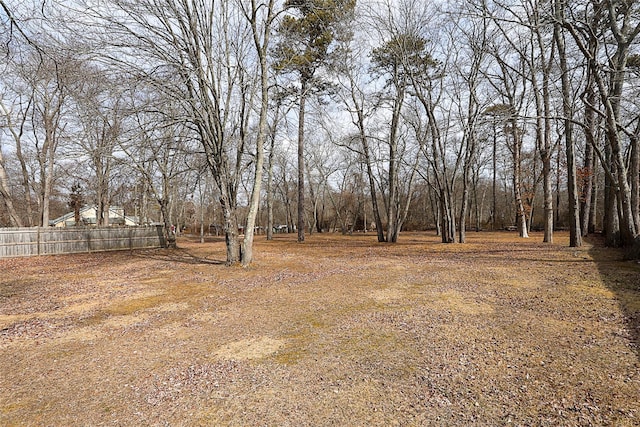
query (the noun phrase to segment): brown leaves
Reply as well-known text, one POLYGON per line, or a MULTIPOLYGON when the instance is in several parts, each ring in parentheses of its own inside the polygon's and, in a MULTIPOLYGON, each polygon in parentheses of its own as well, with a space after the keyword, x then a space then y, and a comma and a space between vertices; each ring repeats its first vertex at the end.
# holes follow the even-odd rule
POLYGON ((567 250, 564 246, 519 240, 507 233, 470 234, 466 245, 442 245, 434 235, 403 234, 398 245, 378 244, 374 235, 309 235, 304 245, 295 243, 295 236, 279 235, 274 242, 256 241, 256 260, 251 268, 226 268, 224 242, 204 244, 181 241, 179 252, 150 251, 2 260, 0 266, 11 272, 0 279, 0 424, 36 424, 38 419, 54 424, 180 425, 185 419, 197 425, 491 425, 635 425, 638 421, 640 382, 637 347, 638 266, 620 261, 597 247, 567 250))

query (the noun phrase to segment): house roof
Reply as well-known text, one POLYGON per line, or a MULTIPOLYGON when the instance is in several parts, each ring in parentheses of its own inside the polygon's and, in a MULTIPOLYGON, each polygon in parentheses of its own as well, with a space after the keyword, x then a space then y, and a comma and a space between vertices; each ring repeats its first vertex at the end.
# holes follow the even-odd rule
MULTIPOLYGON (((123 210, 122 208, 115 206, 109 206, 109 218, 119 217, 134 223, 134 224, 138 224, 137 220, 131 217, 121 214, 123 210)), ((53 220, 48 221, 50 226, 54 226, 61 223, 75 218, 75 212, 70 212, 66 214, 53 220)), ((90 210, 94 210, 97 214, 97 206, 93 205, 94 206, 86 206, 80 209, 80 215, 90 210)))

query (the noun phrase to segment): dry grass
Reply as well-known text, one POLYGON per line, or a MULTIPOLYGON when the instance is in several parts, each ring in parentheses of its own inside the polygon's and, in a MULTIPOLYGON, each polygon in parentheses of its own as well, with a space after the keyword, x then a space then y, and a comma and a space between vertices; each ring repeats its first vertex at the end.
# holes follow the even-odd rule
POLYGON ((639 348, 640 266, 593 242, 580 249, 568 249, 566 236, 558 235, 556 245, 541 245, 539 235, 522 241, 507 233, 472 234, 466 245, 443 245, 430 234, 403 234, 398 245, 377 244, 374 236, 311 235, 305 244, 294 243, 295 236, 280 236, 273 242, 257 241, 255 265, 248 269, 223 267, 224 245, 219 241, 202 244, 180 241, 181 249, 0 260, 0 425, 235 425, 239 426, 504 425, 640 425, 640 353, 639 348))

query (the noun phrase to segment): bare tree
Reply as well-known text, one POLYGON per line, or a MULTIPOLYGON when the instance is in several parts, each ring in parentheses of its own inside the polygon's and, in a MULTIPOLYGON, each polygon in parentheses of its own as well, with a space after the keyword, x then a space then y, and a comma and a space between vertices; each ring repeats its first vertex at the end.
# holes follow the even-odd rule
POLYGON ((339 25, 349 18, 355 5, 355 0, 287 0, 286 7, 292 10, 294 14, 287 15, 280 24, 280 31, 282 39, 275 52, 276 60, 275 68, 283 72, 293 72, 298 75, 300 84, 297 140, 298 144, 298 213, 297 217, 298 241, 302 243, 305 239, 305 187, 304 169, 305 107, 307 98, 313 89, 322 89, 323 83, 317 76, 317 71, 330 61, 332 44, 339 35, 341 29, 339 25))
MULTIPOLYGON (((190 151, 189 143, 191 136, 188 128, 170 125, 162 120, 171 117, 172 106, 168 103, 164 103, 164 110, 158 118, 159 113, 146 112, 143 110, 153 110, 152 106, 160 100, 130 100, 133 119, 123 130, 127 133, 118 139, 118 149, 125 154, 129 165, 136 170, 138 174, 143 180, 145 189, 149 191, 157 202, 164 225, 165 239, 168 247, 176 247, 176 223, 173 219, 172 211, 175 204, 174 189, 178 183, 177 179, 191 169, 186 159, 190 151), (141 108, 140 102, 144 103, 145 107, 141 108)), ((136 92, 136 96, 140 97, 140 92, 136 92)))
MULTIPOLYGON (((639 228, 633 213, 632 194, 629 171, 625 157, 625 145, 624 136, 632 136, 634 131, 627 128, 623 111, 624 90, 627 77, 628 61, 631 47, 640 32, 640 22, 637 17, 640 4, 636 1, 627 2, 618 0, 604 2, 592 1, 579 5, 563 1, 556 2, 556 20, 570 35, 584 58, 594 80, 601 106, 590 104, 586 106, 603 118, 607 144, 604 154, 595 146, 612 188, 615 189, 614 194, 608 194, 605 203, 606 214, 605 229, 609 245, 631 245, 638 234, 639 228), (617 227, 612 224, 619 219, 619 239, 617 239, 617 227), (580 14, 573 13, 577 7, 581 7, 580 14), (605 57, 606 61, 601 61, 601 56, 605 57), (572 12, 566 11, 571 6, 572 12)), ((633 144, 638 145, 638 139, 632 137, 628 139, 631 146, 629 152, 634 152, 633 144)), ((586 96, 583 101, 588 102, 586 96)))
POLYGON ((32 92, 33 99, 31 111, 32 135, 38 168, 38 178, 37 182, 38 190, 39 226, 48 226, 50 217, 50 203, 56 175, 57 159, 57 153, 64 138, 66 124, 63 119, 66 113, 71 87, 74 83, 75 71, 77 67, 77 63, 74 59, 63 54, 58 58, 50 55, 41 60, 35 58, 28 66, 22 70, 22 77, 32 92))
MULTIPOLYGON (((487 14, 481 14, 477 20, 472 20, 465 18, 475 12, 473 5, 468 5, 469 10, 455 10, 448 15, 453 21, 454 29, 448 34, 450 50, 455 57, 451 66, 454 76, 449 86, 458 109, 458 120, 463 130, 463 136, 458 156, 462 161, 462 194, 460 212, 458 219, 459 242, 464 243, 466 239, 466 229, 467 215, 470 210, 470 194, 472 185, 476 198, 476 209, 478 209, 477 196, 477 173, 478 158, 481 140, 480 129, 482 114, 487 102, 482 95, 483 72, 488 54, 489 23, 487 14)), ((479 222, 478 213, 476 211, 476 221, 479 222)))
POLYGON ((417 2, 401 2, 397 6, 385 1, 383 12, 372 15, 380 33, 382 44, 372 50, 371 59, 373 70, 379 76, 385 79, 385 87, 381 94, 381 105, 386 104, 390 111, 390 116, 386 144, 388 148, 388 171, 385 182, 387 189, 385 200, 387 216, 387 242, 396 242, 411 199, 411 191, 416 171, 419 150, 414 150, 414 161, 406 163, 410 171, 407 177, 408 187, 404 208, 401 202, 400 172, 405 161, 402 155, 404 150, 400 144, 403 122, 403 109, 408 98, 412 95, 416 96, 424 108, 430 132, 436 129, 437 122, 434 112, 438 96, 434 87, 439 87, 437 82, 440 75, 439 63, 432 56, 428 49, 427 40, 422 31, 428 21, 425 17, 427 10, 417 2))
POLYGON ((5 105, 4 101, 0 101, 0 109, 3 115, 4 124, 10 135, 13 144, 14 152, 20 166, 20 179, 24 201, 22 205, 24 211, 23 215, 27 219, 21 222, 29 226, 33 226, 35 222, 33 210, 34 203, 32 195, 32 181, 23 148, 23 139, 27 130, 28 121, 30 117, 31 104, 33 99, 32 92, 28 93, 28 98, 27 102, 22 102, 22 94, 20 94, 18 88, 18 93, 15 93, 15 102, 10 106, 5 105))
POLYGON ((582 234, 580 228, 580 221, 579 198, 577 184, 577 176, 575 146, 573 131, 573 121, 572 94, 568 76, 567 51, 564 32, 562 31, 561 24, 563 20, 564 10, 560 1, 554 2, 554 9, 556 20, 554 27, 554 36, 558 51, 560 65, 562 90, 563 110, 565 118, 564 125, 565 144, 567 164, 567 178, 569 210, 570 247, 578 247, 582 245, 582 234))
POLYGON ((338 93, 341 101, 350 116, 352 124, 356 127, 357 131, 346 145, 349 149, 358 153, 367 173, 367 181, 372 207, 373 218, 377 234, 378 242, 386 242, 378 200, 378 185, 373 165, 374 161, 370 138, 375 114, 379 107, 375 101, 372 93, 368 93, 369 76, 366 69, 365 60, 366 53, 363 47, 364 41, 353 37, 345 40, 338 50, 340 60, 336 61, 333 70, 337 78, 340 89, 338 93))
POLYGON ((252 232, 259 198, 262 167, 262 146, 266 132, 266 64, 266 53, 274 2, 252 2, 250 7, 240 3, 176 0, 144 1, 116 0, 111 10, 95 10, 109 35, 106 45, 111 63, 119 65, 121 70, 147 82, 176 105, 174 121, 187 127, 200 143, 220 195, 227 249, 227 264, 238 263, 242 258, 239 236, 238 196, 241 177, 248 161, 254 165, 255 181, 248 224, 252 230, 245 237, 245 253, 249 251, 246 263, 251 261, 252 232), (257 148, 254 159, 247 161, 245 157, 249 147, 256 82, 264 105, 259 110, 257 148))
MULTIPOLYGON (((255 0, 251 0, 251 9, 244 8, 243 11, 250 24, 255 48, 258 58, 260 101, 258 124, 258 130, 256 138, 256 152, 253 183, 251 192, 249 210, 245 227, 244 248, 242 260, 243 265, 247 266, 253 261, 253 240, 255 224, 259 206, 264 162, 264 144, 269 132, 268 125, 269 91, 269 69, 267 59, 272 28, 277 13, 275 9, 275 0, 269 0, 265 2, 259 2, 255 0)), ((238 1, 241 6, 244 2, 238 1)))
MULTIPOLYGON (((5 206, 8 212, 10 222, 13 227, 23 227, 23 222, 14 205, 14 199, 10 187, 9 175, 5 166, 5 161, 2 152, 2 145, 0 139, 0 195, 5 206)), ((16 129, 13 122, 11 113, 0 100, 0 108, 4 116, 5 125, 8 129, 14 140, 19 146, 21 138, 21 131, 16 129)), ((27 193, 30 198, 30 190, 27 193)))
POLYGON ((94 177, 92 186, 95 193, 95 200, 97 208, 97 224, 103 226, 109 225, 109 214, 111 195, 110 183, 114 165, 114 151, 118 144, 118 140, 121 136, 126 106, 123 91, 105 75, 104 71, 96 67, 85 66, 82 70, 83 78, 75 87, 72 94, 76 108, 75 115, 78 119, 79 136, 75 139, 80 151, 77 155, 88 157, 94 177))

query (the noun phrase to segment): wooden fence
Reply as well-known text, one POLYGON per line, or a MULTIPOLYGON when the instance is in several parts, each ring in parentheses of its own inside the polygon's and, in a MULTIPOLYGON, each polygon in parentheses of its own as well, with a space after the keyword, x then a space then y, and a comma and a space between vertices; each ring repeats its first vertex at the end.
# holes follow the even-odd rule
POLYGON ((148 227, 89 227, 45 228, 38 227, 26 228, 0 228, 0 258, 91 252, 122 250, 129 250, 143 248, 166 247, 162 226, 150 226, 148 227))

